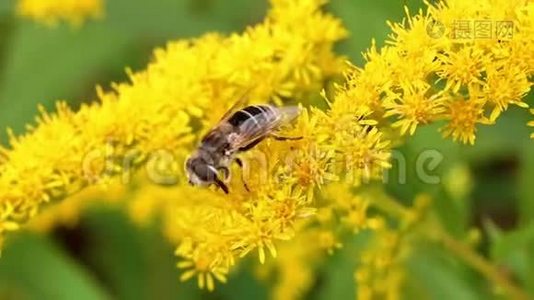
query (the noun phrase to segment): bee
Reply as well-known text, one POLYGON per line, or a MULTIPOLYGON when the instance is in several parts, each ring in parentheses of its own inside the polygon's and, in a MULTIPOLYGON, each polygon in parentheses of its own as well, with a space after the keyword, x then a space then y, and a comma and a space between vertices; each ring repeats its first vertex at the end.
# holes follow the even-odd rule
MULTIPOLYGON (((247 106, 241 109, 236 110, 241 100, 224 115, 217 125, 204 136, 196 150, 185 162, 185 168, 190 185, 207 186, 215 184, 227 194, 230 192, 225 182, 230 178, 229 168, 232 162, 236 162, 239 167, 243 168, 243 162, 236 155, 241 152, 251 149, 268 137, 272 137, 277 140, 293 140, 300 139, 300 137, 282 137, 275 133, 280 127, 294 119, 299 113, 298 106, 278 107, 267 104, 247 106)), ((248 192, 248 188, 243 179, 245 188, 248 192)))

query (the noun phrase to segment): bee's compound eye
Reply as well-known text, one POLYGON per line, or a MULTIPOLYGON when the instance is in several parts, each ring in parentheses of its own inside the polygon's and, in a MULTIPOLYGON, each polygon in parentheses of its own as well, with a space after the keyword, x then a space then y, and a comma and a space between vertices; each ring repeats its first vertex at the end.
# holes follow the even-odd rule
POLYGON ((201 180, 202 171, 200 166, 204 163, 197 158, 190 158, 186 160, 185 164, 185 168, 188 178, 188 183, 191 185, 198 185, 202 184, 202 178, 201 180))
POLYGON ((215 181, 217 174, 216 168, 212 166, 207 164, 203 161, 197 160, 193 160, 187 167, 188 174, 189 178, 189 183, 193 185, 203 185, 211 183, 215 181))
POLYGON ((215 179, 217 173, 215 168, 211 166, 206 164, 202 164, 197 166, 196 165, 195 172, 199 178, 203 181, 208 182, 213 182, 215 179))

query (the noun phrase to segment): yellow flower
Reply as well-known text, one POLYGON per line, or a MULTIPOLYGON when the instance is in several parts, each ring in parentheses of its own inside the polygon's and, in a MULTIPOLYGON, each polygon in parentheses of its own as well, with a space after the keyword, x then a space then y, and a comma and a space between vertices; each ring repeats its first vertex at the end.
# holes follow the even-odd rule
POLYGON ((199 251, 202 247, 198 247, 191 255, 184 254, 183 252, 177 251, 178 255, 189 258, 189 260, 185 260, 177 263, 177 267, 184 270, 179 280, 184 281, 189 279, 196 275, 199 288, 207 288, 210 292, 215 288, 214 278, 223 283, 226 283, 226 276, 228 272, 228 266, 222 266, 217 259, 218 251, 199 251))
POLYGON ((334 183, 329 185, 323 190, 322 194, 328 201, 328 207, 335 210, 335 215, 339 218, 339 222, 343 228, 349 229, 354 234, 370 227, 370 222, 373 218, 368 218, 367 211, 371 201, 362 195, 356 194, 353 190, 353 186, 346 183, 334 183))
POLYGON ((388 50, 382 52, 390 69, 392 75, 387 79, 390 79, 392 84, 396 85, 427 80, 439 69, 440 63, 435 59, 437 55, 450 47, 451 41, 442 36, 434 36, 428 32, 428 28, 435 20, 431 14, 420 11, 416 14, 411 15, 406 7, 405 8, 407 19, 399 23, 388 22, 392 32, 386 42, 388 50))
MULTIPOLYGON (((534 121, 530 121, 528 124, 529 126, 534 127, 534 121)), ((534 109, 531 109, 530 111, 534 116, 534 109)), ((532 133, 530 137, 533 138, 534 138, 534 133, 532 133)))
POLYGON ((387 42, 389 44, 399 50, 400 54, 407 56, 420 56, 424 57, 423 53, 428 52, 433 52, 441 49, 450 46, 450 41, 446 38, 442 36, 434 36, 429 34, 428 31, 429 24, 432 24, 435 20, 433 14, 429 12, 424 12, 420 10, 415 14, 410 13, 407 7, 405 7, 406 20, 398 23, 388 22, 388 24, 392 31, 387 42))
POLYGON ((534 3, 531 1, 521 9, 517 10, 510 9, 517 17, 516 23, 518 31, 510 43, 510 53, 514 55, 510 55, 510 65, 517 66, 521 69, 525 69, 529 75, 534 74, 534 55, 532 55, 532 47, 534 47, 534 3))
POLYGON ((334 174, 340 174, 342 178, 357 185, 372 179, 381 178, 384 170, 390 168, 389 160, 391 155, 390 146, 390 141, 378 127, 374 126, 378 123, 371 118, 371 105, 357 105, 351 104, 352 99, 346 96, 353 94, 353 89, 358 88, 349 75, 349 81, 343 86, 336 87, 334 101, 330 102, 330 109, 325 113, 320 114, 321 125, 318 134, 329 131, 330 135, 324 141, 319 143, 323 149, 333 157, 334 161, 331 166, 334 174))
POLYGON ((383 48, 377 49, 375 44, 365 53, 366 63, 364 67, 351 67, 347 80, 349 88, 337 97, 352 99, 353 107, 349 110, 371 108, 369 114, 379 125, 387 127, 389 117, 397 117, 392 127, 399 127, 402 133, 414 134, 418 126, 441 120, 451 121, 443 130, 444 136, 450 136, 465 143, 472 143, 475 138, 475 123, 492 123, 511 105, 527 107, 523 99, 532 86, 533 65, 534 55, 532 51, 534 26, 534 4, 522 1, 480 1, 476 3, 451 0, 428 5, 428 9, 412 15, 407 11, 407 19, 399 23, 388 23, 393 31, 383 48), (456 23, 460 20, 470 21, 483 20, 509 20, 514 26, 512 36, 498 36, 496 32, 484 39, 459 37, 456 23), (460 103, 452 99, 476 99, 475 103, 469 101, 468 113, 460 113, 460 103), (489 118, 483 114, 490 112, 489 118))
POLYGON ((483 91, 490 107, 493 108, 490 116, 490 120, 493 121, 512 104, 524 108, 528 108, 528 106, 522 99, 529 92, 533 82, 529 82, 527 75, 526 70, 521 69, 517 66, 492 64, 486 67, 487 71, 487 78, 483 86, 483 91))
POLYGON ((317 236, 320 229, 301 226, 299 232, 293 240, 280 243, 278 259, 269 261, 266 265, 261 265, 262 279, 266 280, 274 278, 274 285, 271 299, 280 300, 286 300, 299 299, 305 296, 314 285, 316 279, 315 274, 315 270, 324 259, 324 250, 317 242, 317 236))
MULTIPOLYGON (((301 139, 286 146, 290 147, 279 151, 284 155, 278 159, 285 165, 280 169, 279 177, 284 178, 285 183, 293 183, 297 184, 302 188, 312 191, 314 187, 318 187, 329 182, 338 180, 338 176, 334 172, 332 165, 334 162, 334 154, 323 146, 326 142, 329 134, 323 126, 325 114, 321 111, 312 107, 310 110, 306 109, 302 109, 299 117, 293 129, 284 134, 291 136, 299 137, 301 139)), ((271 150, 273 145, 267 145, 271 150)), ((264 149, 264 151, 269 151, 269 149, 264 149)), ((285 147, 286 145, 278 145, 285 147)))
MULTIPOLYGON (((9 203, 4 203, 4 207, 3 208, 2 213, 0 216, 0 234, 1 234, 7 231, 14 231, 19 229, 20 227, 18 223, 9 220, 8 218, 13 211, 13 206, 9 203)), ((4 242, 3 241, 3 239, 0 239, 0 241, 4 242)))
POLYGON ((53 25, 61 21, 67 21, 74 25, 79 25, 87 19, 101 16, 103 12, 104 0, 19 0, 17 8, 17 13, 22 16, 26 17, 47 25, 53 25))
POLYGON ((383 228, 374 234, 370 245, 360 256, 360 262, 354 274, 356 285, 357 300, 384 299, 400 299, 403 286, 405 279, 405 273, 403 265, 406 254, 406 244, 399 233, 389 228, 383 228))
POLYGON ((410 82, 402 85, 402 90, 398 92, 391 91, 389 95, 384 100, 383 105, 387 110, 386 117, 391 116, 398 116, 399 120, 394 123, 392 127, 400 127, 401 133, 413 135, 418 125, 425 125, 437 120, 444 109, 444 103, 447 99, 447 95, 442 93, 431 94, 430 88, 425 82, 410 82))
POLYGON ((470 90, 471 99, 450 99, 446 105, 445 104, 446 110, 445 116, 450 122, 441 129, 445 137, 452 136, 454 142, 458 140, 464 143, 474 144, 476 136, 476 124, 492 124, 484 115, 484 110, 485 98, 481 97, 479 92, 475 91, 476 87, 474 86, 470 90))
POLYGON ((473 84, 482 84, 481 76, 485 66, 486 55, 481 49, 472 47, 464 47, 456 52, 452 52, 447 55, 438 54, 441 66, 437 73, 441 78, 445 78, 447 80, 445 89, 449 89, 456 94, 462 86, 470 86, 473 84))

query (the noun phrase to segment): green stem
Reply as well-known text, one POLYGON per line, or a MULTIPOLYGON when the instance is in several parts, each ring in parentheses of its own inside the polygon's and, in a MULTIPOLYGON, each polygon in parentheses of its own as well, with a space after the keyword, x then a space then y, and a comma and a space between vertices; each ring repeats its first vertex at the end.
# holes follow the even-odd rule
MULTIPOLYGON (((424 230, 432 240, 437 240, 441 242, 447 250, 465 262, 465 263, 478 272, 489 281, 494 283, 503 288, 506 293, 511 299, 524 300, 532 299, 527 293, 513 282, 498 269, 489 261, 479 254, 473 249, 462 242, 457 240, 442 229, 443 228, 438 224, 435 226, 428 226, 429 230, 424 230)), ((408 209, 390 197, 383 191, 378 192, 374 190, 373 205, 387 213, 391 216, 397 218, 401 218, 406 215, 408 209)))
POLYGON ((442 241, 443 245, 452 253, 481 274, 488 280, 495 283, 504 289, 505 291, 512 299, 523 300, 531 299, 525 291, 511 281, 490 262, 471 248, 463 243, 457 240, 445 232, 440 230, 436 233, 440 234, 437 238, 442 241))
POLYGON ((393 217, 401 219, 405 216, 408 210, 401 204, 396 201, 396 200, 392 198, 384 191, 382 187, 374 186, 370 186, 365 191, 366 193, 372 201, 372 205, 380 210, 384 211, 384 212, 393 217))

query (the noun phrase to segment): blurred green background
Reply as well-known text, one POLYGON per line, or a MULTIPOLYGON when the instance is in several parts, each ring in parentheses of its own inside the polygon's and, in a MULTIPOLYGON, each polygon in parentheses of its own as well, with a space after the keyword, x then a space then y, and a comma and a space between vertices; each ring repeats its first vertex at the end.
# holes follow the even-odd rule
MULTIPOLYGON (((95 85, 99 84, 107 88, 111 82, 126 81, 125 68, 142 69, 149 61, 153 47, 163 46, 167 40, 192 37, 211 31, 230 33, 262 19, 268 6, 265 0, 154 0, 107 0, 104 20, 90 21, 78 30, 64 24, 51 29, 14 16, 14 1, 1 1, 0 6, 0 128, 12 127, 17 133, 23 132, 24 125, 33 120, 39 103, 51 110, 56 99, 66 99, 74 108, 95 98, 95 85)), ((232 273, 228 284, 218 286, 214 293, 199 292, 194 281, 179 283, 172 246, 166 243, 156 228, 136 228, 123 215, 110 209, 100 208, 86 213, 76 228, 59 228, 49 237, 26 234, 11 237, 0 261, 0 299, 239 299, 268 299, 270 285, 255 281, 250 265, 244 264, 232 273)), ((502 117, 497 125, 481 129, 474 147, 457 145, 437 134, 438 125, 424 128, 400 150, 408 157, 408 172, 415 172, 413 159, 424 149, 438 149, 445 158, 436 172, 445 182, 439 185, 426 185, 407 177, 407 184, 388 184, 390 194, 409 203, 418 192, 427 192, 434 196, 436 210, 450 232, 462 239, 471 226, 478 226, 484 233, 480 251, 515 276, 534 294, 534 184, 534 141, 528 139, 530 131, 525 125, 530 117, 525 110, 512 109, 502 117), (467 189, 458 195, 445 179, 465 176, 467 189)), ((486 299, 492 289, 478 275, 436 246, 420 245, 408 263, 407 299, 486 299)), ((404 3, 413 11, 422 6, 422 1, 380 0, 376 1, 333 0, 327 8, 343 20, 352 35, 337 48, 339 52, 345 54, 358 66, 363 62, 361 54, 371 43, 372 37, 382 46, 388 32, 386 20, 402 20, 404 3)), ((360 241, 356 238, 346 241, 346 246, 328 259, 318 275, 317 283, 307 297, 311 299, 354 299, 353 269, 356 262, 354 249, 360 241)), ((4 129, 0 133, 0 142, 6 144, 6 135, 4 129)))

